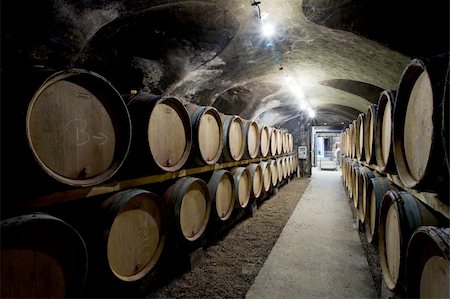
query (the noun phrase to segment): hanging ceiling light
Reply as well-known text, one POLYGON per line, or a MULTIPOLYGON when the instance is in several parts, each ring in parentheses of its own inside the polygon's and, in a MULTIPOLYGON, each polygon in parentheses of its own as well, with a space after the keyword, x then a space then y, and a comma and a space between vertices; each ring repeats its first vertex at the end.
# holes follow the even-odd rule
POLYGON ((274 34, 275 30, 272 24, 268 23, 263 23, 262 28, 262 32, 264 36, 268 38, 272 36, 274 34))

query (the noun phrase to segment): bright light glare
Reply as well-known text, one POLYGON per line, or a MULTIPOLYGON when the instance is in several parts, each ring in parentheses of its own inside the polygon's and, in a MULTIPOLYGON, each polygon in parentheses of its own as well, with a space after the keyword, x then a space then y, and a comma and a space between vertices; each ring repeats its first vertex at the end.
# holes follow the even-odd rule
POLYGON ((275 31, 273 26, 271 24, 267 23, 265 23, 264 25, 263 23, 262 30, 263 34, 267 37, 269 37, 273 35, 274 31, 275 31))
POLYGON ((309 110, 308 108, 308 114, 310 118, 314 118, 316 114, 314 110, 310 108, 309 110))

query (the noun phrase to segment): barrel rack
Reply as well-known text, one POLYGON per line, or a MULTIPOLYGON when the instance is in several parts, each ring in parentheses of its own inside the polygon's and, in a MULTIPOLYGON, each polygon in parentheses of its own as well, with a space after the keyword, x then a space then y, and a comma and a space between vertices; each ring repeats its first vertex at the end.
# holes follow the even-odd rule
POLYGON ((262 157, 244 160, 219 163, 212 165, 208 165, 190 168, 185 168, 172 172, 168 172, 119 181, 104 183, 95 186, 87 187, 82 187, 65 191, 50 193, 31 200, 26 201, 21 204, 20 208, 37 208, 76 200, 83 199, 115 192, 123 190, 142 186, 150 184, 163 182, 169 180, 183 177, 207 172, 216 170, 254 163, 276 158, 293 155, 294 152, 272 156, 262 157))
MULTIPOLYGON (((429 207, 445 216, 446 218, 450 219, 450 206, 446 204, 440 199, 439 194, 436 193, 419 191, 408 187, 403 184, 398 175, 386 173, 386 177, 394 184, 400 188, 408 192, 414 196, 429 207)), ((347 158, 351 161, 356 162, 366 167, 381 173, 378 166, 373 164, 369 164, 364 161, 359 161, 356 159, 347 158)))

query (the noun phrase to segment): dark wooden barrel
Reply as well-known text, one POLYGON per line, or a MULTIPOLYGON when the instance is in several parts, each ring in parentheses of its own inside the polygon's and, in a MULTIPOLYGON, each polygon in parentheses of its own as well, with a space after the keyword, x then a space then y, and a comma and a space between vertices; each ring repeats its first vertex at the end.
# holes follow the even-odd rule
POLYGON ((278 130, 272 127, 273 128, 270 128, 270 152, 271 156, 275 156, 278 154, 277 152, 278 136, 276 130, 278 130))
POLYGON ((224 138, 223 155, 224 161, 239 161, 243 157, 245 150, 245 146, 246 142, 245 140, 244 125, 243 121, 239 116, 235 115, 221 115, 224 133, 224 138))
POLYGON ((353 199, 354 207, 357 208, 358 202, 358 173, 359 169, 365 167, 361 165, 355 162, 356 163, 352 163, 351 176, 350 185, 351 183, 351 191, 350 189, 351 198, 353 199))
POLYGON ((395 103, 396 91, 392 90, 385 90, 380 95, 377 106, 377 113, 375 135, 375 152, 376 162, 381 172, 396 173, 396 168, 394 159, 392 139, 393 112, 395 103))
POLYGON ((1 298, 54 298, 79 297, 82 293, 87 273, 88 261, 87 251, 84 241, 76 230, 63 220, 46 214, 38 213, 31 213, 6 219, 1 222, 1 298))
POLYGON ((366 115, 364 129, 364 143, 365 161, 370 164, 376 164, 375 145, 374 138, 375 140, 376 132, 377 109, 377 105, 373 105, 369 106, 366 115))
POLYGON ((278 165, 276 160, 274 159, 270 159, 269 161, 272 185, 274 188, 278 183, 278 165))
POLYGON ((110 178, 119 170, 128 154, 131 140, 131 126, 130 117, 126 106, 120 94, 105 78, 96 73, 78 69, 73 69, 56 73, 48 78, 39 88, 31 99, 26 116, 26 130, 29 146, 38 164, 48 175, 65 184, 75 186, 90 186, 98 184, 110 178))
POLYGON ((361 161, 365 160, 364 139, 364 135, 365 127, 364 129, 365 119, 365 114, 361 113, 362 114, 359 114, 357 119, 356 140, 356 158, 360 161, 361 161))
POLYGON ((184 177, 179 179, 165 191, 163 198, 165 205, 165 210, 168 215, 168 222, 171 228, 170 233, 176 236, 169 236, 183 241, 192 242, 202 237, 208 223, 211 207, 210 195, 207 184, 201 179, 190 177, 184 177))
POLYGON ((255 163, 250 163, 252 164, 247 165, 246 169, 248 170, 250 176, 251 188, 251 197, 255 199, 259 198, 263 189, 263 183, 264 185, 263 179, 261 166, 260 165, 255 163))
POLYGON ((438 191, 442 190, 448 192, 448 169, 445 164, 445 151, 440 140, 442 125, 442 102, 445 95, 445 80, 448 64, 448 54, 427 60, 421 59, 413 59, 406 67, 401 77, 398 89, 394 111, 394 133, 393 137, 394 149, 394 156, 398 174, 403 184, 408 187, 428 191, 438 191))
POLYGON ((438 225, 438 220, 426 206, 409 193, 404 191, 387 191, 383 198, 380 211, 379 226, 379 246, 380 262, 384 280, 388 289, 403 292, 405 289, 405 267, 407 246, 411 236, 416 229, 423 225, 438 225))
POLYGON ((116 277, 124 281, 135 281, 142 278, 151 271, 158 261, 164 247, 166 236, 166 232, 160 205, 161 201, 160 197, 153 193, 140 189, 130 189, 116 193, 103 202, 101 206, 105 221, 106 252, 109 267, 116 277))
POLYGON ((244 122, 244 134, 246 142, 244 154, 244 157, 249 159, 253 159, 257 157, 259 155, 260 151, 260 144, 261 140, 260 131, 258 124, 255 121, 247 120, 245 121, 244 122))
POLYGON ((448 172, 450 175, 450 130, 449 132, 450 124, 449 118, 450 110, 450 102, 449 104, 450 98, 450 60, 449 62, 447 72, 445 80, 446 84, 444 96, 442 100, 442 119, 441 134, 441 138, 444 150, 446 163, 448 172))
POLYGON ((406 261, 407 285, 407 295, 411 298, 448 298, 450 293, 450 237, 450 228, 440 228, 433 226, 422 226, 417 229, 412 236, 408 245, 406 261))
POLYGON ((213 165, 221 158, 224 140, 222 123, 219 112, 214 107, 208 106, 200 106, 186 102, 185 107, 190 117, 192 130, 192 146, 190 154, 190 159, 197 165, 213 165))
POLYGON ((235 196, 235 206, 238 208, 246 208, 249 203, 250 199, 251 185, 251 181, 249 171, 244 167, 235 167, 230 170, 233 175, 235 187, 234 198, 235 196))
POLYGON ((385 193, 390 190, 397 191, 397 188, 388 178, 380 176, 381 177, 375 177, 368 180, 366 201, 366 213, 367 221, 365 221, 365 225, 366 237, 369 243, 378 243, 378 238, 379 216, 382 201, 385 193))
POLYGON ((130 155, 130 159, 127 160, 127 171, 132 175, 136 176, 150 174, 159 171, 176 171, 183 167, 189 156, 192 144, 192 130, 189 116, 182 102, 175 98, 171 97, 163 97, 146 94, 138 94, 129 101, 128 106, 132 118, 133 130, 133 140, 130 155))
POLYGON ((370 169, 366 167, 362 166, 357 169, 356 174, 356 186, 357 184, 356 191, 356 199, 357 203, 356 208, 357 208, 359 221, 363 224, 364 224, 366 212, 366 207, 365 196, 364 192, 366 188, 365 187, 366 182, 368 178, 373 178, 376 174, 370 169))
POLYGON ((260 164, 261 169, 262 173, 263 181, 263 191, 266 193, 270 191, 272 187, 272 179, 270 165, 269 161, 261 161, 260 164))
POLYGON ((233 175, 227 170, 222 169, 214 171, 208 183, 209 192, 212 204, 212 210, 211 215, 213 215, 221 221, 227 220, 231 215, 235 204, 234 200, 235 200, 234 194, 235 190, 233 175))
POLYGON ((267 157, 270 151, 270 128, 266 126, 262 126, 260 132, 260 153, 262 157, 267 157))
POLYGON ((359 198, 358 210, 359 214, 359 218, 361 221, 363 225, 368 217, 368 209, 367 205, 370 201, 369 200, 371 188, 370 183, 371 185, 371 180, 372 178, 376 178, 381 176, 382 175, 375 171, 370 171, 368 172, 364 172, 362 176, 362 183, 361 181, 362 189, 362 193, 359 198))

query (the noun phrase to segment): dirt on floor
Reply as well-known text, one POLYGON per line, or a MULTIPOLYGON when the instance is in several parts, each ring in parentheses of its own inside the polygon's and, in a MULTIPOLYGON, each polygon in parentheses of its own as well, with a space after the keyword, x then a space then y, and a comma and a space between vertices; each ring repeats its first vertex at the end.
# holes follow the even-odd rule
POLYGON ((258 208, 253 217, 248 213, 215 240, 207 243, 204 249, 203 257, 197 267, 190 271, 186 270, 177 277, 173 277, 163 282, 154 283, 154 277, 144 278, 141 287, 142 294, 149 298, 244 298, 247 292, 265 261, 306 188, 310 180, 306 178, 295 178, 280 188, 277 193, 268 197, 257 204, 258 208))

